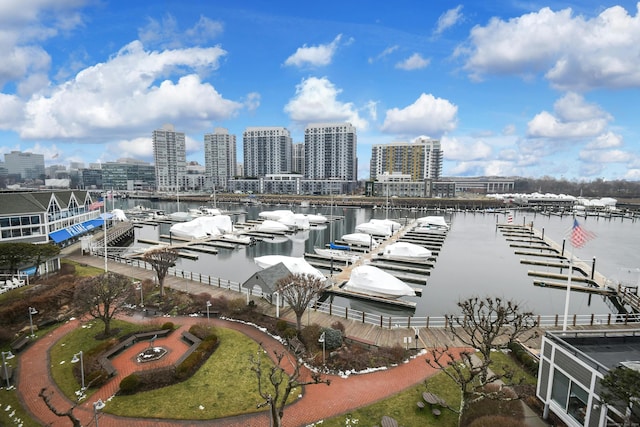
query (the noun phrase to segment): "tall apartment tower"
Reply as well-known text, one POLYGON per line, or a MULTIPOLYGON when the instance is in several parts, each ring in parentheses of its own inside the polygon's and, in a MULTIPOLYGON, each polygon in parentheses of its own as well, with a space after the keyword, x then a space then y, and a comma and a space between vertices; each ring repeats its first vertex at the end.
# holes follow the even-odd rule
POLYGON ((305 177, 311 179, 328 179, 335 178, 347 181, 357 181, 357 141, 356 128, 349 123, 320 123, 308 125, 305 129, 305 177))
POLYGON ((29 152, 12 151, 9 153, 4 154, 5 166, 9 175, 19 175, 21 179, 31 180, 40 179, 44 179, 45 175, 45 163, 43 154, 37 154, 29 152))
POLYGON ((305 156, 304 143, 294 143, 292 151, 292 172, 297 173, 303 175, 305 174, 305 156))
POLYGON ((413 181, 422 181, 426 179, 431 179, 436 181, 441 177, 443 160, 443 155, 440 141, 424 137, 419 137, 413 142, 393 142, 389 144, 377 144, 373 145, 370 166, 370 179, 375 181, 378 175, 385 173, 391 174, 395 172, 410 175, 413 181))
POLYGON ((184 188, 184 177, 186 173, 186 151, 185 134, 182 132, 176 132, 174 126, 170 124, 165 124, 161 129, 153 131, 152 137, 155 167, 156 187, 158 191, 178 191, 184 188))
POLYGON ((221 189, 226 190, 227 186, 228 180, 236 176, 236 136, 229 133, 227 128, 216 127, 213 133, 208 133, 204 135, 205 174, 212 184, 221 189))
POLYGON ((243 144, 244 176, 249 177, 263 177, 268 174, 277 174, 290 173, 292 169, 292 139, 289 131, 283 127, 247 127, 243 133, 243 144))

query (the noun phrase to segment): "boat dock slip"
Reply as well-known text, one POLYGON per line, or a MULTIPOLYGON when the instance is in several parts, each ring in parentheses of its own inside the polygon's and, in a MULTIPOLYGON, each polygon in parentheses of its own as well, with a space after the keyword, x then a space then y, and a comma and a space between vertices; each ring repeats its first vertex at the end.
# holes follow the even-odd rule
MULTIPOLYGON (((527 272, 529 276, 558 280, 559 281, 568 281, 568 274, 548 273, 549 272, 531 271, 531 270, 527 272)), ((598 287, 598 284, 593 280, 583 276, 572 275, 572 282, 581 283, 585 283, 589 285, 594 287, 598 287)))
POLYGON ((372 258, 370 264, 384 270, 388 270, 399 271, 419 275, 430 275, 430 270, 433 266, 433 264, 405 262, 398 262, 382 257, 376 257, 372 258))
MULTIPOLYGON (((400 300, 396 300, 364 294, 353 292, 347 291, 340 288, 336 286, 327 288, 323 291, 327 294, 331 294, 337 296, 358 299, 366 301, 378 302, 380 303, 394 305, 407 308, 415 309, 417 304, 415 302, 400 300)), ((416 289, 416 294, 422 290, 416 289)))
MULTIPOLYGON (((572 284, 571 289, 573 291, 592 294, 607 295, 614 295, 617 293, 610 289, 603 289, 572 284)), ((537 280, 533 282, 534 286, 545 287, 557 289, 561 289, 566 290, 567 284, 566 282, 561 282, 541 281, 537 280)))

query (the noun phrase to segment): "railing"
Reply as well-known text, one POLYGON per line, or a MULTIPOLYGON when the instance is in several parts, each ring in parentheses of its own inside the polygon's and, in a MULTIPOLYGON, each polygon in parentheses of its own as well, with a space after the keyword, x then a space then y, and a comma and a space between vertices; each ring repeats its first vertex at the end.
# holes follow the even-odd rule
MULTIPOLYGON (((444 316, 413 317, 409 316, 387 316, 370 313, 326 302, 313 302, 307 310, 317 311, 328 315, 376 326, 387 329, 404 328, 445 328, 449 326, 449 320, 444 316)), ((193 281, 201 284, 237 292, 246 295, 249 291, 249 296, 262 297, 268 296, 259 289, 254 288, 248 290, 242 287, 240 283, 207 275, 181 270, 174 268, 169 268, 169 275, 193 281)), ((640 324, 640 314, 610 314, 574 314, 569 316, 567 324, 571 326, 598 326, 640 324)), ((539 315, 535 317, 538 326, 544 328, 558 328, 563 326, 563 315, 539 315)), ((114 256, 112 260, 147 270, 152 270, 150 265, 141 260, 124 258, 114 256)))

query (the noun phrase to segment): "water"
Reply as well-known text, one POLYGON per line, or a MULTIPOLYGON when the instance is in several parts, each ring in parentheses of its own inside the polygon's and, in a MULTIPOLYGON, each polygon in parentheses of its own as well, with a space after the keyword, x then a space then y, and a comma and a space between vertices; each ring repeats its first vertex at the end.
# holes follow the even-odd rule
MULTIPOLYGON (((563 314, 566 291, 534 287, 534 278, 527 275, 528 270, 559 271, 555 269, 520 264, 521 255, 516 255, 506 239, 496 227, 496 221, 505 222, 503 215, 474 213, 455 213, 445 215, 451 227, 421 297, 411 297, 406 300, 417 302, 415 312, 335 297, 333 303, 361 310, 391 315, 440 316, 459 312, 456 304, 460 300, 475 296, 481 297, 490 296, 516 301, 524 309, 542 315, 563 314)), ((386 212, 382 210, 335 207, 333 213, 345 218, 326 226, 271 240, 266 240, 251 247, 240 247, 234 250, 220 249, 216 256, 200 254, 197 260, 180 259, 177 268, 222 278, 241 283, 260 269, 253 261, 255 257, 274 254, 300 256, 330 241, 332 226, 334 238, 353 232, 356 225, 372 218, 388 218, 404 223, 406 217, 412 218, 426 214, 397 210, 386 212)), ((640 268, 639 256, 634 250, 640 237, 640 224, 629 219, 579 218, 583 226, 596 234, 596 238, 574 252, 577 258, 590 262, 596 257, 596 270, 608 277, 615 277, 623 267, 640 268)), ((513 222, 517 224, 533 222, 535 229, 544 230, 545 235, 560 244, 569 234, 573 218, 536 215, 532 212, 518 212, 513 222)), ((296 212, 330 214, 330 207, 218 205, 221 209, 246 212, 233 217, 235 223, 258 218, 258 213, 265 210, 290 209, 296 212)), ((603 297, 572 292, 569 313, 576 314, 603 314, 611 312, 603 297)), ((136 237, 158 240, 160 234, 168 234, 169 225, 147 226, 136 230, 136 237)), ((175 212, 177 205, 171 202, 152 203, 143 200, 142 204, 169 212, 175 212)), ((116 207, 127 209, 142 202, 133 200, 117 201, 116 207)), ((198 206, 180 202, 181 211, 198 206)))

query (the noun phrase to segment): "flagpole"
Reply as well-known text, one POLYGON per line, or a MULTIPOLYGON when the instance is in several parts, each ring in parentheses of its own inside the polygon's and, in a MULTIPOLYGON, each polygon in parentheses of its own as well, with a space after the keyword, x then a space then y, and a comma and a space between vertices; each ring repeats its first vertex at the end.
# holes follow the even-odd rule
POLYGON ((562 330, 564 333, 567 329, 569 305, 571 289, 572 276, 573 260, 573 253, 571 253, 569 257, 569 269, 567 285, 564 311, 563 326, 562 330))
POLYGON ((107 218, 107 201, 105 201, 104 205, 103 203, 104 209, 103 227, 104 229, 104 270, 106 274, 108 271, 107 250, 107 224, 106 226, 107 218))

